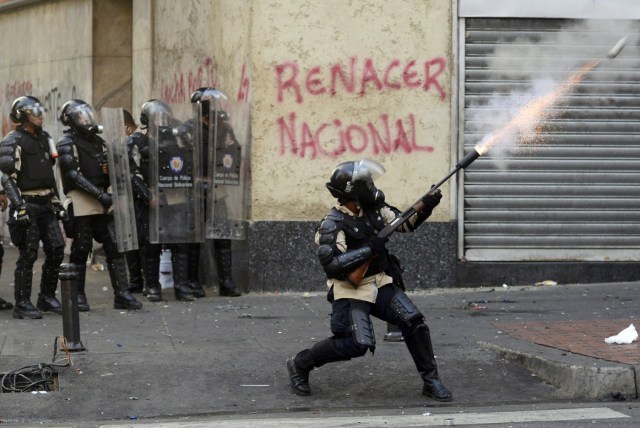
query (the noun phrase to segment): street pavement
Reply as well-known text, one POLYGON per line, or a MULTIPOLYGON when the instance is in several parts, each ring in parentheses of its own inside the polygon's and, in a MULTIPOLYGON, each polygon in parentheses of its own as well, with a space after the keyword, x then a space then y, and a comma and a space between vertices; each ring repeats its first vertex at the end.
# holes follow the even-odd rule
MULTIPOLYGON (((310 374, 311 397, 292 395, 285 366, 285 358, 329 335, 329 307, 320 284, 316 293, 252 293, 235 298, 219 297, 214 288, 207 288, 207 297, 191 302, 176 302, 171 289, 163 290, 165 301, 152 303, 137 295, 145 304, 139 311, 115 310, 107 272, 88 269, 87 284, 90 312, 80 313, 80 339, 87 351, 72 353, 73 365, 58 369, 58 390, 44 394, 20 393, 0 394, 0 423, 12 425, 62 425, 91 426, 136 422, 157 425, 162 421, 245 417, 280 420, 293 416, 385 410, 399 416, 406 412, 428 415, 450 414, 462 406, 500 407, 574 400, 596 403, 638 399, 640 352, 637 341, 628 345, 606 345, 603 340, 631 324, 639 328, 639 283, 533 285, 548 278, 533 278, 529 285, 497 284, 491 287, 420 290, 408 293, 425 315, 431 332, 441 377, 454 396, 453 403, 434 403, 421 395, 421 380, 403 343, 384 342, 385 324, 374 320, 378 344, 374 355, 321 367, 310 374)), ((41 320, 14 320, 10 311, 0 311, 0 373, 53 360, 55 338, 63 334, 62 316, 47 313, 41 320)), ((14 248, 7 245, 0 287, 0 297, 12 301, 13 268, 17 254, 14 248)), ((34 277, 33 303, 37 298, 40 259, 34 277)))

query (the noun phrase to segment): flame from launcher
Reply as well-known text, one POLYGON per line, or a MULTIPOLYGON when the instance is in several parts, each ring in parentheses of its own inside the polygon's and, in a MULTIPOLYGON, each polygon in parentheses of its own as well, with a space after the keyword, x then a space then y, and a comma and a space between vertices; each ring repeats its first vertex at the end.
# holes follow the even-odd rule
POLYGON ((571 76, 567 81, 560 85, 554 90, 546 94, 532 100, 522 107, 508 123, 500 129, 485 137, 474 147, 479 155, 483 155, 493 146, 510 138, 514 138, 517 142, 535 142, 540 135, 542 129, 541 125, 543 120, 551 116, 551 112, 550 108, 563 96, 571 90, 579 83, 583 80, 586 74, 600 63, 600 59, 585 65, 571 76))

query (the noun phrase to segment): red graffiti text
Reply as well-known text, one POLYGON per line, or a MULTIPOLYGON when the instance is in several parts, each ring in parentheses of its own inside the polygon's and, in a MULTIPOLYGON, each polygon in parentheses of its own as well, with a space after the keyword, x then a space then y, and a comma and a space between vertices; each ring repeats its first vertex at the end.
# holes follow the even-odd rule
POLYGON ((240 84, 239 89, 237 95, 237 101, 241 101, 248 102, 249 98, 250 90, 250 78, 246 72, 246 66, 247 65, 243 64, 241 74, 240 84))
POLYGON ((339 119, 314 126, 304 121, 299 122, 296 113, 292 112, 288 116, 277 118, 280 137, 280 145, 279 152, 281 156, 287 153, 304 158, 314 159, 320 157, 335 158, 346 152, 357 154, 364 153, 374 154, 401 152, 407 153, 418 152, 431 152, 435 149, 431 146, 419 145, 416 140, 416 128, 414 115, 410 114, 405 118, 400 118, 393 120, 386 114, 380 115, 377 121, 364 124, 344 123, 339 119))
POLYGON ((192 92, 201 87, 206 86, 214 87, 218 84, 217 64, 208 56, 195 70, 181 71, 175 72, 172 81, 168 82, 162 81, 161 87, 162 99, 170 103, 182 103, 189 102, 190 97, 192 92))
POLYGON ((442 56, 420 62, 413 60, 405 62, 395 59, 381 66, 374 64, 374 59, 368 58, 361 62, 355 57, 351 57, 346 67, 339 63, 334 64, 327 67, 315 66, 302 73, 297 62, 293 61, 277 64, 275 68, 277 89, 277 102, 283 103, 286 95, 292 96, 297 103, 303 103, 305 96, 318 96, 326 94, 333 97, 341 91, 362 96, 366 96, 367 92, 406 89, 411 90, 436 91, 440 99, 444 100, 446 95, 441 82, 446 65, 446 61, 442 56))

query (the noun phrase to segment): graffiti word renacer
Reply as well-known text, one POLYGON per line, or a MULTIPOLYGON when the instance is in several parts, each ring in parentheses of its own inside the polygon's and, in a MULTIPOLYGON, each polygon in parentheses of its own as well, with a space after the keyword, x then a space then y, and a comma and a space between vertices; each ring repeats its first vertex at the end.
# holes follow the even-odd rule
MULTIPOLYGON (((332 64, 326 67, 314 66, 303 72, 296 61, 288 61, 275 65, 276 101, 280 104, 293 101, 297 104, 304 104, 305 99, 323 97, 330 99, 352 97, 355 101, 376 92, 395 91, 411 91, 434 92, 440 101, 444 102, 447 98, 443 83, 446 61, 442 56, 422 61, 393 59, 381 65, 369 57, 361 61, 356 57, 350 57, 346 66, 341 63, 332 64)), ((415 114, 409 113, 392 119, 388 113, 378 112, 375 119, 358 124, 343 118, 337 118, 325 123, 312 123, 299 119, 295 111, 276 119, 280 142, 279 151, 280 156, 288 154, 305 158, 336 157, 344 153, 358 154, 368 152, 373 154, 399 152, 432 152, 434 147, 417 144, 415 114)))

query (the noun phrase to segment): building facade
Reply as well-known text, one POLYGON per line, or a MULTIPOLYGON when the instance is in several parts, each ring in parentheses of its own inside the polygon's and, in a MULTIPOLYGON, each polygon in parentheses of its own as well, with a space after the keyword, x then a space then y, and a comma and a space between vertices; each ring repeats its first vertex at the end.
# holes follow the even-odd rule
MULTIPOLYGON (((405 209, 456 166, 457 161, 488 135, 504 128, 527 103, 559 89, 585 63, 605 58, 610 48, 621 37, 632 33, 640 16, 640 7, 628 0, 510 1, 451 0, 353 1, 263 0, 11 0, 0 2, 0 94, 3 134, 9 130, 8 112, 14 97, 32 93, 48 104, 51 130, 60 131, 55 116, 66 99, 83 98, 97 107, 125 107, 137 115, 142 102, 155 97, 170 102, 177 114, 188 114, 190 92, 202 86, 216 86, 228 95, 239 139, 245 146, 248 227, 245 239, 234 242, 235 269, 241 286, 247 291, 318 290, 325 286, 315 254, 314 229, 333 202, 324 185, 335 165, 344 161, 370 157, 388 170, 378 183, 394 206, 405 209)), ((534 140, 512 135, 441 186, 445 198, 427 223, 411 236, 393 235, 388 247, 404 261, 406 281, 410 288, 531 284, 548 278, 561 282, 631 281, 640 273, 634 259, 640 246, 640 226, 634 218, 640 204, 637 165, 640 157, 633 145, 640 103, 634 77, 639 72, 634 49, 637 43, 632 36, 617 59, 603 61, 534 121, 534 140)))

